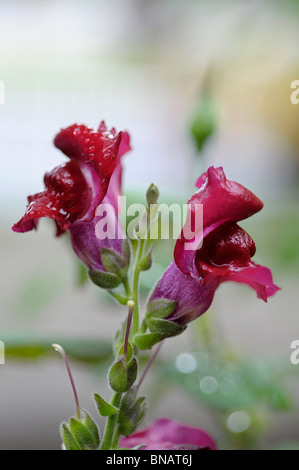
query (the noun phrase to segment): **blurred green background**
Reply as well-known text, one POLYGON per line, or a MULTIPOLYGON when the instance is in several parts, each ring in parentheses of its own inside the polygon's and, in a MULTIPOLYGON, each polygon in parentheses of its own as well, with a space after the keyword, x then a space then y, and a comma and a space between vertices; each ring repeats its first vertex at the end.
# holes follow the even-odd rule
MULTIPOLYGON (((146 189, 152 181, 160 188, 161 202, 185 202, 193 192, 195 179, 210 165, 223 166, 228 177, 253 190, 266 203, 263 211, 241 224, 255 240, 257 247, 256 261, 272 268, 275 282, 283 289, 265 305, 247 286, 228 284, 220 286, 209 313, 190 325, 184 335, 170 340, 163 346, 159 360, 144 385, 149 394, 150 408, 146 422, 163 415, 208 430, 223 449, 258 449, 299 448, 299 366, 290 364, 291 342, 299 337, 298 303, 299 253, 298 185, 299 177, 299 107, 290 103, 291 82, 299 78, 299 1, 211 0, 9 0, 0 3, 0 78, 5 86, 5 104, 0 105, 1 188, 1 255, 2 265, 0 338, 6 345, 6 364, 1 366, 0 449, 57 449, 60 445, 58 430, 59 423, 74 413, 72 395, 63 364, 50 345, 60 341, 69 355, 82 406, 97 416, 91 393, 96 391, 109 399, 105 376, 110 358, 110 341, 126 312, 90 283, 84 283, 85 276, 69 246, 67 238, 54 239, 54 225, 46 220, 41 222, 37 233, 17 235, 9 228, 23 215, 27 195, 41 190, 44 172, 65 160, 53 145, 53 138, 60 129, 76 122, 96 127, 102 119, 119 130, 127 129, 131 135, 133 149, 125 158, 124 192, 132 202, 143 202, 146 189)), ((174 241, 164 241, 156 245, 154 267, 142 277, 142 291, 145 296, 171 260, 174 241)))

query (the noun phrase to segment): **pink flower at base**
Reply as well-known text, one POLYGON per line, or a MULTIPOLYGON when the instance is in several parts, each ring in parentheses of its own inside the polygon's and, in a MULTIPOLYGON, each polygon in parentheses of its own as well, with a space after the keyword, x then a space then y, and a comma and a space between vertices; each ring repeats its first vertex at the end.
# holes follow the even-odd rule
POLYGON ((199 428, 191 427, 169 419, 164 418, 160 418, 146 428, 120 440, 119 447, 122 448, 133 448, 142 445, 141 450, 217 450, 216 444, 210 436, 204 431, 199 428))
POLYGON ((248 234, 236 223, 241 220, 246 219, 262 209, 263 203, 250 191, 238 183, 227 180, 222 168, 210 167, 207 172, 198 179, 197 184, 199 189, 188 201, 191 224, 194 219, 197 205, 201 204, 203 208, 203 225, 190 241, 185 235, 184 227, 181 233, 181 237, 177 240, 174 252, 174 260, 167 269, 153 291, 147 304, 147 324, 153 336, 153 343, 169 336, 173 336, 180 333, 190 321, 194 320, 207 311, 212 301, 216 290, 221 283, 229 281, 246 284, 255 290, 258 297, 266 302, 268 297, 273 296, 279 289, 273 282, 272 273, 268 268, 257 264, 252 260, 256 250, 254 242, 248 234))
POLYGON ((46 190, 28 197, 28 204, 25 214, 13 227, 13 231, 21 233, 36 229, 40 218, 47 217, 55 221, 58 237, 68 230, 74 251, 87 268, 94 271, 104 270, 101 258, 101 249, 106 248, 122 255, 122 242, 124 238, 118 217, 117 199, 121 192, 121 183, 122 169, 121 158, 123 154, 130 150, 129 136, 127 132, 116 133, 115 129, 108 130, 102 121, 97 131, 88 128, 84 125, 73 125, 61 130, 54 139, 55 146, 63 152, 71 160, 46 173, 44 180, 46 190), (100 219, 96 211, 100 204, 109 204, 112 208, 109 216, 112 220, 110 225, 115 226, 116 238, 111 240, 107 238, 100 241, 96 235, 96 226, 100 219))

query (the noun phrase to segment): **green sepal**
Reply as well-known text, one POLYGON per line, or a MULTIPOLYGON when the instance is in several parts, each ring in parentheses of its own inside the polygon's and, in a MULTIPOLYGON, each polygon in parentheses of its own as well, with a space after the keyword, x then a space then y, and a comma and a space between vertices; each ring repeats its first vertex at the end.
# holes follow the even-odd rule
POLYGON ((65 450, 82 450, 74 436, 70 430, 67 424, 65 422, 60 425, 60 432, 61 436, 64 446, 65 450))
POLYGON ((95 449, 99 446, 100 442, 99 431, 98 427, 96 424, 87 412, 83 411, 84 413, 84 417, 81 421, 87 428, 91 435, 93 439, 93 444, 95 449))
POLYGON ((150 318, 146 320, 149 330, 153 333, 159 333, 163 335, 165 337, 169 337, 176 336, 181 333, 183 332, 186 327, 182 327, 171 321, 159 318, 150 318))
POLYGON ((97 270, 97 271, 93 270, 89 270, 88 274, 93 283, 102 288, 107 289, 112 289, 118 286, 122 281, 120 277, 113 273, 109 273, 104 271, 97 270))
POLYGON ((148 251, 139 262, 139 269, 142 271, 146 271, 150 269, 152 265, 152 250, 153 248, 152 245, 148 251))
POLYGON ((104 417, 107 417, 112 416, 118 413, 118 408, 117 408, 106 401, 98 394, 94 392, 94 399, 98 410, 100 415, 104 417))
POLYGON ((138 362, 134 354, 128 362, 126 367, 127 375, 127 391, 130 389, 135 382, 137 377, 138 369, 138 362))
POLYGON ((101 260, 104 267, 107 272, 112 273, 123 279, 126 275, 128 268, 128 263, 126 259, 122 255, 115 251, 107 248, 101 248, 101 260))
POLYGON ((138 348, 138 349, 143 350, 151 349, 152 347, 161 341, 165 338, 165 335, 164 335, 160 333, 149 333, 145 334, 137 334, 134 338, 134 342, 138 348))
POLYGON ((171 315, 172 311, 173 312, 177 305, 177 301, 172 301, 168 299, 162 298, 160 299, 156 299, 152 301, 149 302, 147 306, 146 317, 147 319, 152 317, 164 319, 171 315))
POLYGON ((61 436, 63 440, 66 450, 95 450, 99 447, 100 441, 98 427, 92 419, 86 412, 82 410, 84 416, 79 419, 78 417, 71 417, 69 423, 62 423, 61 428, 61 436))
POLYGON ((117 356, 120 349, 124 342, 125 338, 127 322, 126 320, 124 321, 123 321, 120 327, 117 331, 114 338, 113 345, 115 356, 117 356))
POLYGON ((137 428, 143 419, 145 415, 147 408, 147 404, 146 399, 144 396, 137 398, 137 391, 136 387, 134 387, 125 394, 121 402, 119 416, 118 415, 119 430, 122 435, 128 436, 134 432, 137 428))
POLYGON ((129 265, 131 256, 131 246, 128 238, 127 238, 123 240, 122 241, 122 255, 126 263, 126 265, 129 265))
MULTIPOLYGON (((133 350, 132 346, 128 341, 127 348, 127 355, 126 359, 128 362, 131 358, 133 354, 133 350)), ((124 356, 124 345, 123 343, 118 351, 117 356, 124 356)))
POLYGON ((119 356, 116 360, 112 365, 109 371, 108 376, 109 383, 112 389, 118 393, 122 393, 126 392, 131 388, 135 381, 137 376, 138 366, 136 357, 133 354, 129 360, 125 360, 124 356, 119 356))

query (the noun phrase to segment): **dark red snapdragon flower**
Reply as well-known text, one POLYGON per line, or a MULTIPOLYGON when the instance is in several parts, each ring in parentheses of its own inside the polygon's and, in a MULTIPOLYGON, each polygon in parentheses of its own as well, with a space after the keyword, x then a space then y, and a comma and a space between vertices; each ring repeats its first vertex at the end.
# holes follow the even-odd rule
POLYGON ((263 203, 250 191, 238 183, 227 180, 222 168, 210 167, 207 172, 199 178, 196 184, 199 189, 188 201, 189 214, 191 222, 195 214, 197 205, 203 205, 203 223, 201 229, 196 232, 191 240, 186 237, 184 227, 176 244, 174 252, 174 260, 167 269, 155 288, 149 300, 147 307, 147 323, 150 331, 156 335, 156 339, 178 334, 188 323, 203 314, 210 306, 217 288, 222 282, 231 281, 247 284, 256 291, 258 297, 265 301, 279 289, 273 282, 271 271, 266 267, 256 264, 252 259, 256 250, 254 242, 250 236, 239 226, 238 222, 251 216, 262 209, 263 203))
POLYGON ((122 438, 119 444, 121 448, 135 448, 141 445, 141 450, 216 450, 217 448, 215 443, 211 437, 206 432, 199 428, 191 427, 166 418, 160 418, 146 428, 131 435, 131 436, 122 438))
POLYGON ((101 252, 102 248, 112 249, 121 255, 123 245, 122 241, 123 237, 112 239, 99 240, 96 234, 96 226, 101 217, 96 212, 100 204, 108 204, 114 209, 108 213, 113 219, 112 223, 117 226, 116 235, 122 231, 118 218, 118 210, 117 199, 121 192, 121 181, 122 169, 121 158, 123 154, 130 150, 129 136, 127 132, 116 133, 115 129, 108 130, 102 121, 97 131, 88 128, 84 125, 75 124, 59 132, 54 140, 55 146, 63 152, 71 160, 58 166, 44 176, 45 190, 41 192, 28 197, 28 203, 25 214, 12 228, 16 232, 25 232, 36 229, 40 218, 47 217, 55 221, 57 230, 57 236, 69 231, 74 250, 83 263, 91 270, 105 270, 102 261, 101 252))

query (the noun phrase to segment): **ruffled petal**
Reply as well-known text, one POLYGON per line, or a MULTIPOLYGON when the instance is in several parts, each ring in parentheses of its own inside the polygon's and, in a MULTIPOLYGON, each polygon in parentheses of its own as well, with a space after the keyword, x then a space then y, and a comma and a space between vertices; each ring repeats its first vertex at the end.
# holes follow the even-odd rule
POLYGON ((208 235, 204 240, 202 248, 196 252, 195 261, 198 277, 203 283, 208 285, 213 280, 218 280, 218 285, 222 282, 229 281, 244 283, 256 290, 257 296, 267 302, 267 297, 272 296, 279 288, 274 284, 271 272, 268 268, 256 264, 250 259, 254 256, 256 249, 255 244, 249 235, 243 229, 233 222, 226 222, 208 235))
POLYGON ((184 235, 189 230, 184 226, 176 245, 174 254, 175 260, 180 269, 185 273, 197 277, 196 269, 194 264, 196 251, 200 246, 205 236, 225 222, 230 221, 238 222, 251 216, 259 211, 263 208, 263 203, 253 193, 243 186, 236 182, 227 180, 222 167, 216 168, 210 167, 207 172, 199 178, 197 184, 201 185, 199 190, 189 199, 188 203, 190 211, 190 217, 191 225, 196 226, 194 220, 198 205, 203 205, 203 214, 202 227, 198 229, 191 241, 184 235), (193 247, 188 246, 191 242, 193 247))
POLYGON ((273 277, 271 271, 266 267, 256 264, 252 262, 249 266, 238 271, 232 272, 227 275, 226 279, 222 280, 237 282, 246 284, 255 290, 257 294, 257 297, 267 302, 268 297, 273 296, 277 291, 281 289, 273 283, 273 277))
POLYGON ((85 215, 84 220, 90 220, 93 218, 96 208, 106 195, 111 178, 117 166, 119 166, 117 184, 120 188, 121 180, 121 167, 120 159, 124 153, 130 150, 129 135, 127 132, 120 132, 117 134, 114 128, 108 130, 103 120, 97 131, 92 130, 84 125, 79 125, 75 124, 65 129, 61 130, 54 140, 54 145, 72 160, 77 161, 86 180, 92 192, 91 203, 89 210, 85 215))
POLYGON ((39 218, 46 217, 54 219, 57 225, 58 234, 62 233, 78 218, 82 217, 88 208, 90 203, 90 193, 89 189, 77 163, 73 162, 69 162, 65 164, 57 167, 47 173, 44 178, 46 190, 28 197, 28 203, 25 214, 12 228, 16 232, 26 232, 37 228, 39 218))
POLYGON ((122 155, 130 149, 129 134, 125 132, 116 133, 115 129, 107 130, 106 126, 103 121, 96 132, 83 125, 75 124, 59 132, 53 143, 69 157, 71 161, 56 168, 45 175, 45 182, 46 190, 42 192, 28 197, 28 204, 24 217, 12 227, 15 232, 23 232, 31 230, 37 227, 38 219, 42 217, 48 217, 55 220, 57 228, 57 235, 61 234, 78 220, 88 222, 93 220, 97 207, 106 196, 113 173, 115 173, 110 190, 110 202, 117 211, 117 198, 121 190, 121 175, 122 171, 121 160, 122 155))

